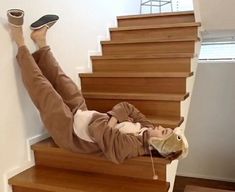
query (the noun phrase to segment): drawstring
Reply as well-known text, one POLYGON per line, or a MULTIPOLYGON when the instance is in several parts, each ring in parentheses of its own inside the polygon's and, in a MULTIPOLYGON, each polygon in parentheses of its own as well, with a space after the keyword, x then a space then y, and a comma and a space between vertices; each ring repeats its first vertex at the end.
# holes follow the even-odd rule
POLYGON ((147 138, 149 137, 148 132, 146 129, 143 133, 143 141, 145 141, 144 144, 145 149, 147 149, 148 147, 150 154, 152 166, 153 176, 153 180, 158 180, 158 175, 156 173, 154 165, 154 161, 152 155, 152 151, 153 147, 147 142, 147 138))
POLYGON ((152 155, 152 150, 151 152, 152 148, 149 144, 149 148, 151 160, 153 173, 153 180, 158 180, 158 175, 157 175, 155 170, 154 161, 152 155))

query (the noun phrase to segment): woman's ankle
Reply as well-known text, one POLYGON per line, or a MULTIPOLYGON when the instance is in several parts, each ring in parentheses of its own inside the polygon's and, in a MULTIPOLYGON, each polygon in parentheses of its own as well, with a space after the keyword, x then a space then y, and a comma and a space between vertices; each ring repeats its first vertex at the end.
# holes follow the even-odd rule
POLYGON ((39 48, 42 48, 47 46, 46 38, 47 28, 45 27, 42 28, 37 30, 34 30, 31 34, 31 38, 39 48))
POLYGON ((22 27, 18 27, 10 26, 11 30, 11 36, 12 38, 16 43, 18 47, 24 46, 25 44, 23 33, 23 31, 22 27))

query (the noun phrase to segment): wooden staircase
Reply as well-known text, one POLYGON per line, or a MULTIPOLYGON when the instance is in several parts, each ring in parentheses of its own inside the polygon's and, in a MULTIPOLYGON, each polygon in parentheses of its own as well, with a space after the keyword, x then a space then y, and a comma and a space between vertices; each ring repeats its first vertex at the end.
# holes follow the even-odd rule
MULTIPOLYGON (((80 74, 82 91, 87 103, 89 109, 102 112, 106 112, 119 102, 126 101, 133 104, 151 120, 157 125, 174 128, 180 126, 184 120, 181 111, 181 103, 191 95, 186 88, 187 77, 188 78, 194 75, 191 69, 191 61, 195 54, 195 42, 199 41, 198 34, 198 28, 200 24, 195 22, 193 11, 173 13, 151 14, 118 17, 118 27, 110 29, 111 40, 101 42, 103 56, 91 56, 93 69, 93 73, 87 74, 80 74)), ((74 153, 58 148, 51 139, 47 139, 32 146, 35 157, 35 166, 10 179, 9 182, 13 187, 13 192, 77 192, 81 191, 88 192, 94 191, 111 192, 130 192, 134 191, 149 192, 157 191, 162 192, 167 192, 170 185, 167 179, 167 167, 171 162, 163 158, 154 158, 158 180, 153 180, 151 161, 149 157, 144 156, 126 160, 123 164, 119 165, 110 162, 103 158, 96 155, 87 155, 74 153)))

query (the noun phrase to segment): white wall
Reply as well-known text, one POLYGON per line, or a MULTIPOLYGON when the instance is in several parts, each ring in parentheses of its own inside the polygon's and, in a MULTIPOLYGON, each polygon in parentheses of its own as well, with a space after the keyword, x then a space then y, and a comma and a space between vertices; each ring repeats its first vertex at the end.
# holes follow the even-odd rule
POLYGON ((199 0, 197 2, 199 6, 201 17, 201 21, 204 28, 209 31, 218 30, 224 30, 235 29, 235 23, 233 18, 235 17, 234 6, 235 8, 235 1, 233 0, 199 0))
MULTIPOLYGON (((190 146, 190 152, 188 157, 180 162, 178 168, 177 175, 231 181, 235 182, 235 158, 234 149, 235 143, 234 139, 235 133, 235 121, 234 117, 235 109, 235 92, 234 88, 235 82, 235 75, 234 77, 235 66, 235 62, 223 62, 205 62, 198 65, 193 93, 190 108, 186 125, 186 133, 190 146)), ((234 36, 235 24, 232 19, 235 15, 234 11, 235 1, 233 0, 204 0, 202 1, 194 0, 194 7, 197 21, 202 23, 202 28, 203 32, 202 36, 204 41, 210 40, 218 41, 224 39, 231 40, 234 36)))
POLYGON ((222 40, 233 40, 234 42, 235 34, 235 23, 233 18, 235 17, 234 6, 235 8, 235 1, 233 0, 201 0, 193 0, 194 2, 194 6, 196 14, 197 21, 201 22, 202 26, 202 32, 203 30, 202 37, 204 41, 206 41, 216 39, 218 42, 218 39, 222 40))
POLYGON ((234 74, 235 68, 235 62, 213 62, 211 63, 200 63, 198 66, 194 89, 192 96, 191 105, 186 126, 186 133, 190 147, 190 152, 188 157, 184 160, 180 161, 177 174, 179 175, 213 179, 231 181, 235 182, 235 149, 234 151, 235 143, 235 120, 234 116, 235 112, 235 91, 234 87, 235 83, 235 78, 234 74))
POLYGON ((48 34, 48 41, 65 72, 77 82, 77 68, 83 69, 88 67, 88 51, 97 51, 99 47, 98 38, 100 36, 107 38, 107 31, 109 26, 115 26, 115 15, 136 14, 139 10, 139 0, 120 0, 116 1, 104 0, 49 0, 14 0, 10 1, 6 0, 0 0, 0 88, 1 86, 0 103, 1 108, 0 115, 0 151, 1 155, 0 160, 0 192, 6 192, 7 188, 5 184, 6 177, 14 173, 20 167, 27 167, 28 163, 27 150, 27 146, 26 141, 30 138, 44 133, 43 128, 38 115, 23 86, 15 58, 16 53, 16 49, 13 45, 8 33, 6 25, 6 11, 11 8, 21 8, 26 12, 24 29, 26 41, 31 51, 35 51, 35 47, 29 37, 30 31, 28 26, 36 19, 45 14, 54 13, 60 16, 58 23, 51 28, 48 34))

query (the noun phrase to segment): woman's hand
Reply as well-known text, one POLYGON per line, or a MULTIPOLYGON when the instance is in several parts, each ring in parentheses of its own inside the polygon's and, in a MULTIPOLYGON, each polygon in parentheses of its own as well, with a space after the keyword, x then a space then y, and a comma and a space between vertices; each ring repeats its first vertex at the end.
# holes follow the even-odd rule
POLYGON ((117 122, 117 119, 113 116, 112 116, 109 121, 108 124, 108 126, 112 127, 112 128, 116 126, 117 122))
POLYGON ((130 122, 134 122, 134 119, 130 117, 128 117, 128 121, 130 122))

